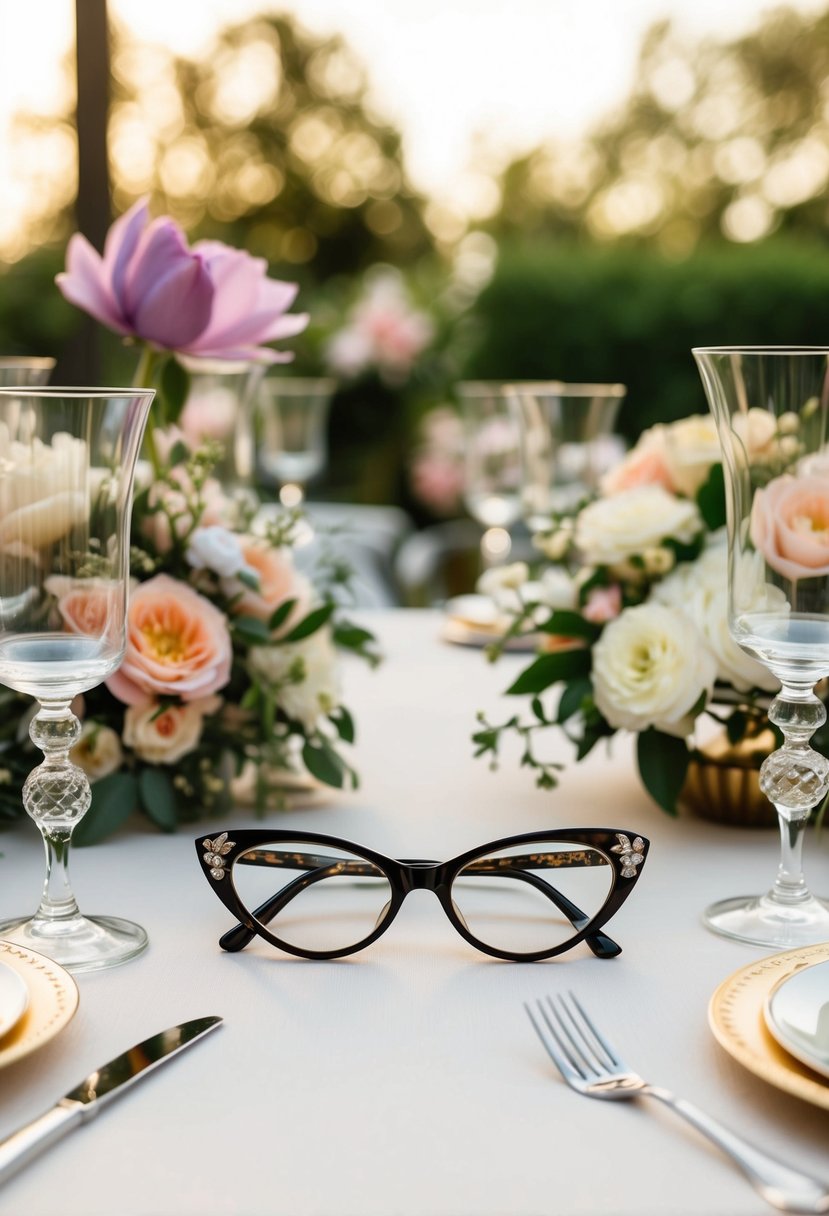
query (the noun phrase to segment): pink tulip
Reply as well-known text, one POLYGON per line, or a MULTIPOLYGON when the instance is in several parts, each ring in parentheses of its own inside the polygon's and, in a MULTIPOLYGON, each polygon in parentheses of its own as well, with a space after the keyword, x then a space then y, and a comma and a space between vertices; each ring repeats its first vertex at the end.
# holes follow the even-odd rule
POLYGON ((145 199, 137 203, 110 227, 102 258, 84 237, 77 233, 69 241, 66 272, 57 276, 57 285, 67 299, 119 334, 139 338, 154 346, 193 356, 229 360, 288 361, 293 355, 268 349, 263 344, 294 336, 307 327, 308 314, 285 315, 296 297, 298 285, 267 278, 267 262, 215 241, 203 241, 190 248, 179 226, 166 216, 150 222, 145 199))
POLYGON ((286 315, 298 292, 298 285, 267 278, 267 262, 216 241, 201 241, 192 250, 203 258, 215 286, 215 299, 209 322, 204 330, 181 351, 186 354, 198 357, 231 360, 257 360, 270 363, 291 361, 293 355, 288 352, 278 352, 265 348, 262 344, 294 336, 304 330, 310 320, 307 313, 286 315))
POLYGON ((66 273, 57 275, 56 284, 67 299, 118 333, 136 337, 166 349, 181 349, 196 339, 207 327, 213 310, 215 288, 204 258, 190 249, 180 228, 167 217, 148 222, 148 204, 140 200, 111 226, 102 258, 82 234, 75 234, 69 242, 66 273))

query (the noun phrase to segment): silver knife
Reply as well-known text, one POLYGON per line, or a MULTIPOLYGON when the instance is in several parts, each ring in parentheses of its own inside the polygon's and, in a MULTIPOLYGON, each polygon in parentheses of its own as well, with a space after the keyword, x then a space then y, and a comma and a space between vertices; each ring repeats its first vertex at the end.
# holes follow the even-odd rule
POLYGON ((0 1142, 0 1185, 17 1170, 76 1126, 92 1118, 108 1102, 155 1068, 203 1037, 222 1023, 222 1017, 210 1016, 191 1020, 147 1038, 91 1073, 78 1086, 71 1090, 50 1109, 0 1142))

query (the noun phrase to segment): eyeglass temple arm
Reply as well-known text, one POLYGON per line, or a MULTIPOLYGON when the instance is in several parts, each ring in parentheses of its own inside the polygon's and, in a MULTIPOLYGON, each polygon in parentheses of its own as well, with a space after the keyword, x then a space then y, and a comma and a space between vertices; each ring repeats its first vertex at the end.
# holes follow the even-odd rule
MULTIPOLYGON (((370 862, 345 861, 321 856, 292 853, 281 853, 276 850, 252 850, 239 859, 239 864, 305 867, 311 872, 299 876, 253 911, 253 918, 267 925, 291 900, 314 883, 338 874, 381 877, 383 873, 370 862)), ((565 864, 607 864, 606 859, 592 850, 577 852, 572 850, 554 854, 539 854, 472 862, 463 872, 484 875, 508 877, 527 882, 551 901, 570 921, 578 931, 591 919, 581 909, 560 892, 533 874, 527 873, 506 862, 537 867, 549 858, 554 866, 565 864), (561 860, 572 856, 580 860, 573 862, 561 860)), ((242 950, 256 934, 242 923, 238 922, 219 939, 220 947, 231 952, 242 950)), ((597 957, 614 957, 621 952, 621 947, 600 930, 584 939, 597 957)))

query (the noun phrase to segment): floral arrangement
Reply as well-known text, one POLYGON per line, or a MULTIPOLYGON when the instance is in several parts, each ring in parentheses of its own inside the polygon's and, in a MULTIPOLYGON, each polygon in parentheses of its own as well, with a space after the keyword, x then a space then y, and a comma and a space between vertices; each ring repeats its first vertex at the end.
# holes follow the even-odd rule
MULTIPOLYGON (((659 805, 672 814, 696 749, 695 734, 704 716, 724 727, 731 745, 759 738, 769 727, 766 708, 778 684, 767 670, 733 641, 727 623, 727 547, 723 477, 714 418, 696 416, 648 429, 623 460, 603 476, 599 494, 570 514, 552 518, 549 530, 533 538, 544 559, 535 571, 522 562, 487 572, 479 585, 510 617, 508 636, 529 631, 541 637, 540 653, 507 690, 510 695, 531 697, 532 717, 516 715, 497 725, 482 716, 474 740, 478 755, 487 755, 495 764, 502 735, 515 732, 523 742, 522 763, 535 770, 539 786, 554 787, 561 766, 538 758, 537 739, 551 728, 565 732, 581 761, 599 741, 623 729, 637 734, 637 760, 642 781, 659 805)), ((826 524, 811 518, 815 511, 829 512, 824 483, 817 507, 813 486, 790 475, 801 451, 795 414, 775 420, 766 410, 752 408, 734 420, 761 491, 752 523, 754 547, 775 570, 786 560, 803 573, 814 572, 815 561, 829 561, 823 540, 814 556, 815 537, 826 539, 826 524), (788 512, 793 522, 788 531, 777 521, 788 512)), ((501 654, 506 638, 489 648, 492 659, 501 654)), ((779 590, 763 583, 764 595, 779 590)))
MULTIPOLYGON (((207 813, 227 813, 239 793, 239 782, 251 777, 257 808, 264 809, 291 774, 302 773, 333 786, 357 783, 356 775, 339 750, 354 739, 354 721, 342 701, 337 652, 344 647, 376 662, 373 635, 343 618, 340 606, 345 575, 339 565, 313 581, 295 566, 293 548, 301 522, 295 512, 261 518, 251 497, 231 498, 213 474, 222 451, 214 441, 189 446, 175 423, 187 396, 187 375, 173 354, 222 360, 286 361, 291 355, 264 344, 300 333, 309 318, 287 312, 297 295, 297 286, 267 278, 265 262, 211 240, 191 246, 170 218, 150 220, 143 200, 114 223, 102 257, 78 234, 69 241, 66 272, 57 278, 65 297, 143 349, 135 381, 161 388, 146 432, 146 457, 139 468, 132 521, 131 584, 125 657, 118 671, 74 708, 83 722, 82 736, 70 755, 92 781, 92 807, 75 832, 80 844, 102 838, 138 809, 164 831, 207 813)), ((20 788, 34 760, 27 736, 29 700, 5 688, 0 695, 5 711, 0 736, 0 817, 21 814, 20 788)), ((100 610, 93 593, 63 592, 53 587, 66 628, 84 632, 84 619, 100 610)), ((61 470, 56 466, 38 471, 55 482, 61 470)), ((59 462, 62 452, 50 448, 43 457, 59 462)))
POLYGON ((360 295, 349 310, 344 325, 330 336, 324 354, 328 369, 343 380, 350 380, 373 372, 389 388, 401 387, 409 378, 417 360, 431 344, 435 336, 435 326, 429 315, 415 306, 400 272, 388 265, 373 268, 365 278, 360 295))

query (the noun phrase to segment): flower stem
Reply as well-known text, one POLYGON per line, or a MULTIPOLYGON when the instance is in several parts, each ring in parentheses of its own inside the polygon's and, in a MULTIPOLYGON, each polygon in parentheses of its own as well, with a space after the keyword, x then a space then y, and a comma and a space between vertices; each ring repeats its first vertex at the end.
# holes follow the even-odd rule
MULTIPOLYGON (((133 379, 133 387, 152 388, 158 361, 158 352, 152 349, 148 344, 144 344, 133 379)), ((156 478, 161 477, 162 467, 155 440, 153 420, 153 411, 151 410, 146 429, 144 440, 146 452, 150 460, 156 478)))

